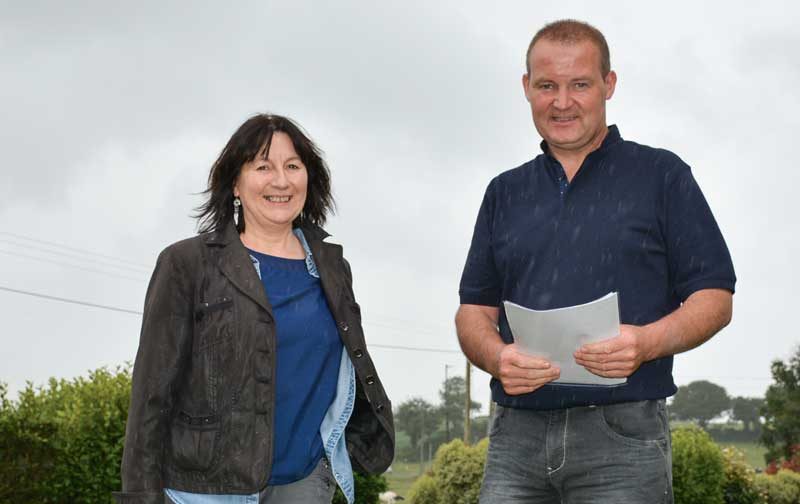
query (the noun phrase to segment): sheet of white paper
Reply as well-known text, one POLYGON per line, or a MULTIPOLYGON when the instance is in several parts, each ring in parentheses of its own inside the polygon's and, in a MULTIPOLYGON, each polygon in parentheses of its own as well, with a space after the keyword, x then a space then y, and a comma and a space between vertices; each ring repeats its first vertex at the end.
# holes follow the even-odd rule
POLYGON ((585 304, 549 310, 533 310, 504 300, 505 313, 516 343, 527 353, 547 358, 561 369, 560 378, 552 383, 588 385, 617 385, 626 383, 626 378, 606 378, 595 375, 575 363, 573 354, 582 344, 614 337, 619 334, 619 319, 618 298, 615 291, 603 297, 585 304))

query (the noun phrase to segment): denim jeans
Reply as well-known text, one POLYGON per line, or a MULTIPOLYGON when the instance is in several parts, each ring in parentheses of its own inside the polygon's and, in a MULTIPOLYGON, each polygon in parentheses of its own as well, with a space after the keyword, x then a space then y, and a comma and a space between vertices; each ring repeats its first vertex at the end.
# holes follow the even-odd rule
POLYGON ((490 441, 480 498, 480 504, 520 503, 553 504, 649 504, 673 502, 670 433, 664 399, 599 406, 578 407, 558 410, 539 411, 497 407, 490 434, 490 441))
POLYGON ((171 490, 166 490, 165 503, 170 504, 328 504, 332 501, 336 486, 328 459, 323 456, 312 473, 300 480, 289 484, 281 485, 267 486, 257 494, 247 495, 212 495, 188 493, 171 490))
POLYGON ((268 486, 259 493, 259 504, 327 504, 332 501, 336 487, 335 481, 327 458, 323 457, 310 475, 299 481, 285 485, 268 486))

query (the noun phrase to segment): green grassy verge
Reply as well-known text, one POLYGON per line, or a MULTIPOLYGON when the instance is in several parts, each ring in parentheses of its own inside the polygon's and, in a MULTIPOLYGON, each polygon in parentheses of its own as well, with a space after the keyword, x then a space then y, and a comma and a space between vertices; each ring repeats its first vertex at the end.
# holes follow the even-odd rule
POLYGON ((733 446, 744 454, 745 460, 751 467, 765 469, 764 455, 767 451, 767 448, 755 442, 721 442, 717 443, 722 447, 733 446))
MULTIPOLYGON (((392 471, 384 474, 387 480, 389 490, 394 491, 400 495, 406 497, 411 486, 420 474, 419 463, 413 463, 395 462, 392 466, 392 471)), ((429 467, 428 463, 425 468, 429 467)))

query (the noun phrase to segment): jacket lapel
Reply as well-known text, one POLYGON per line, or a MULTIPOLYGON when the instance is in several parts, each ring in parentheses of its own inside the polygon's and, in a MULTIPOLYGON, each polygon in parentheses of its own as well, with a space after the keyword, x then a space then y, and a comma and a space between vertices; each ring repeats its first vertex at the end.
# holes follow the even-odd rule
POLYGON ((321 284, 326 297, 335 315, 337 309, 342 297, 341 292, 344 287, 342 279, 342 247, 337 244, 324 243, 318 234, 313 229, 308 231, 304 228, 303 230, 314 258, 320 278, 321 284))
MULTIPOLYGON (((224 230, 209 234, 206 240, 207 246, 220 248, 216 256, 217 266, 233 285, 258 304, 272 316, 272 311, 262 283, 255 271, 247 251, 239 239, 237 230, 231 222, 224 230)), ((337 244, 326 243, 322 241, 328 234, 319 227, 303 227, 303 230, 315 261, 324 293, 332 308, 336 309, 342 299, 341 291, 345 288, 342 274, 343 270, 342 247, 337 244)))
POLYGON ((257 274, 247 251, 239 239, 235 227, 231 224, 224 230, 210 235, 206 242, 210 246, 215 246, 219 248, 219 252, 216 256, 217 265, 225 277, 239 290, 254 301, 272 316, 272 310, 266 295, 264 287, 257 274))

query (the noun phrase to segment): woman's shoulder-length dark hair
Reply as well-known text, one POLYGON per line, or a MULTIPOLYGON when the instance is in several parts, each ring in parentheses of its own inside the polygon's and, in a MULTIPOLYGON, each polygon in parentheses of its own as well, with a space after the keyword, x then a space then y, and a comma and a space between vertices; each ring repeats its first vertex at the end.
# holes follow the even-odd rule
MULTIPOLYGON (((306 201, 300 214, 293 222, 294 227, 313 225, 323 226, 329 213, 334 213, 335 204, 331 191, 330 172, 322 156, 322 152, 294 121, 286 117, 272 114, 258 114, 245 121, 230 138, 211 168, 208 180, 208 187, 203 193, 206 197, 205 201, 197 210, 199 233, 221 231, 233 218, 233 188, 244 164, 253 160, 257 155, 267 159, 273 134, 278 131, 288 135, 308 173, 308 183, 306 201)), ((240 206, 240 212, 237 229, 241 234, 245 227, 244 217, 240 206)))

